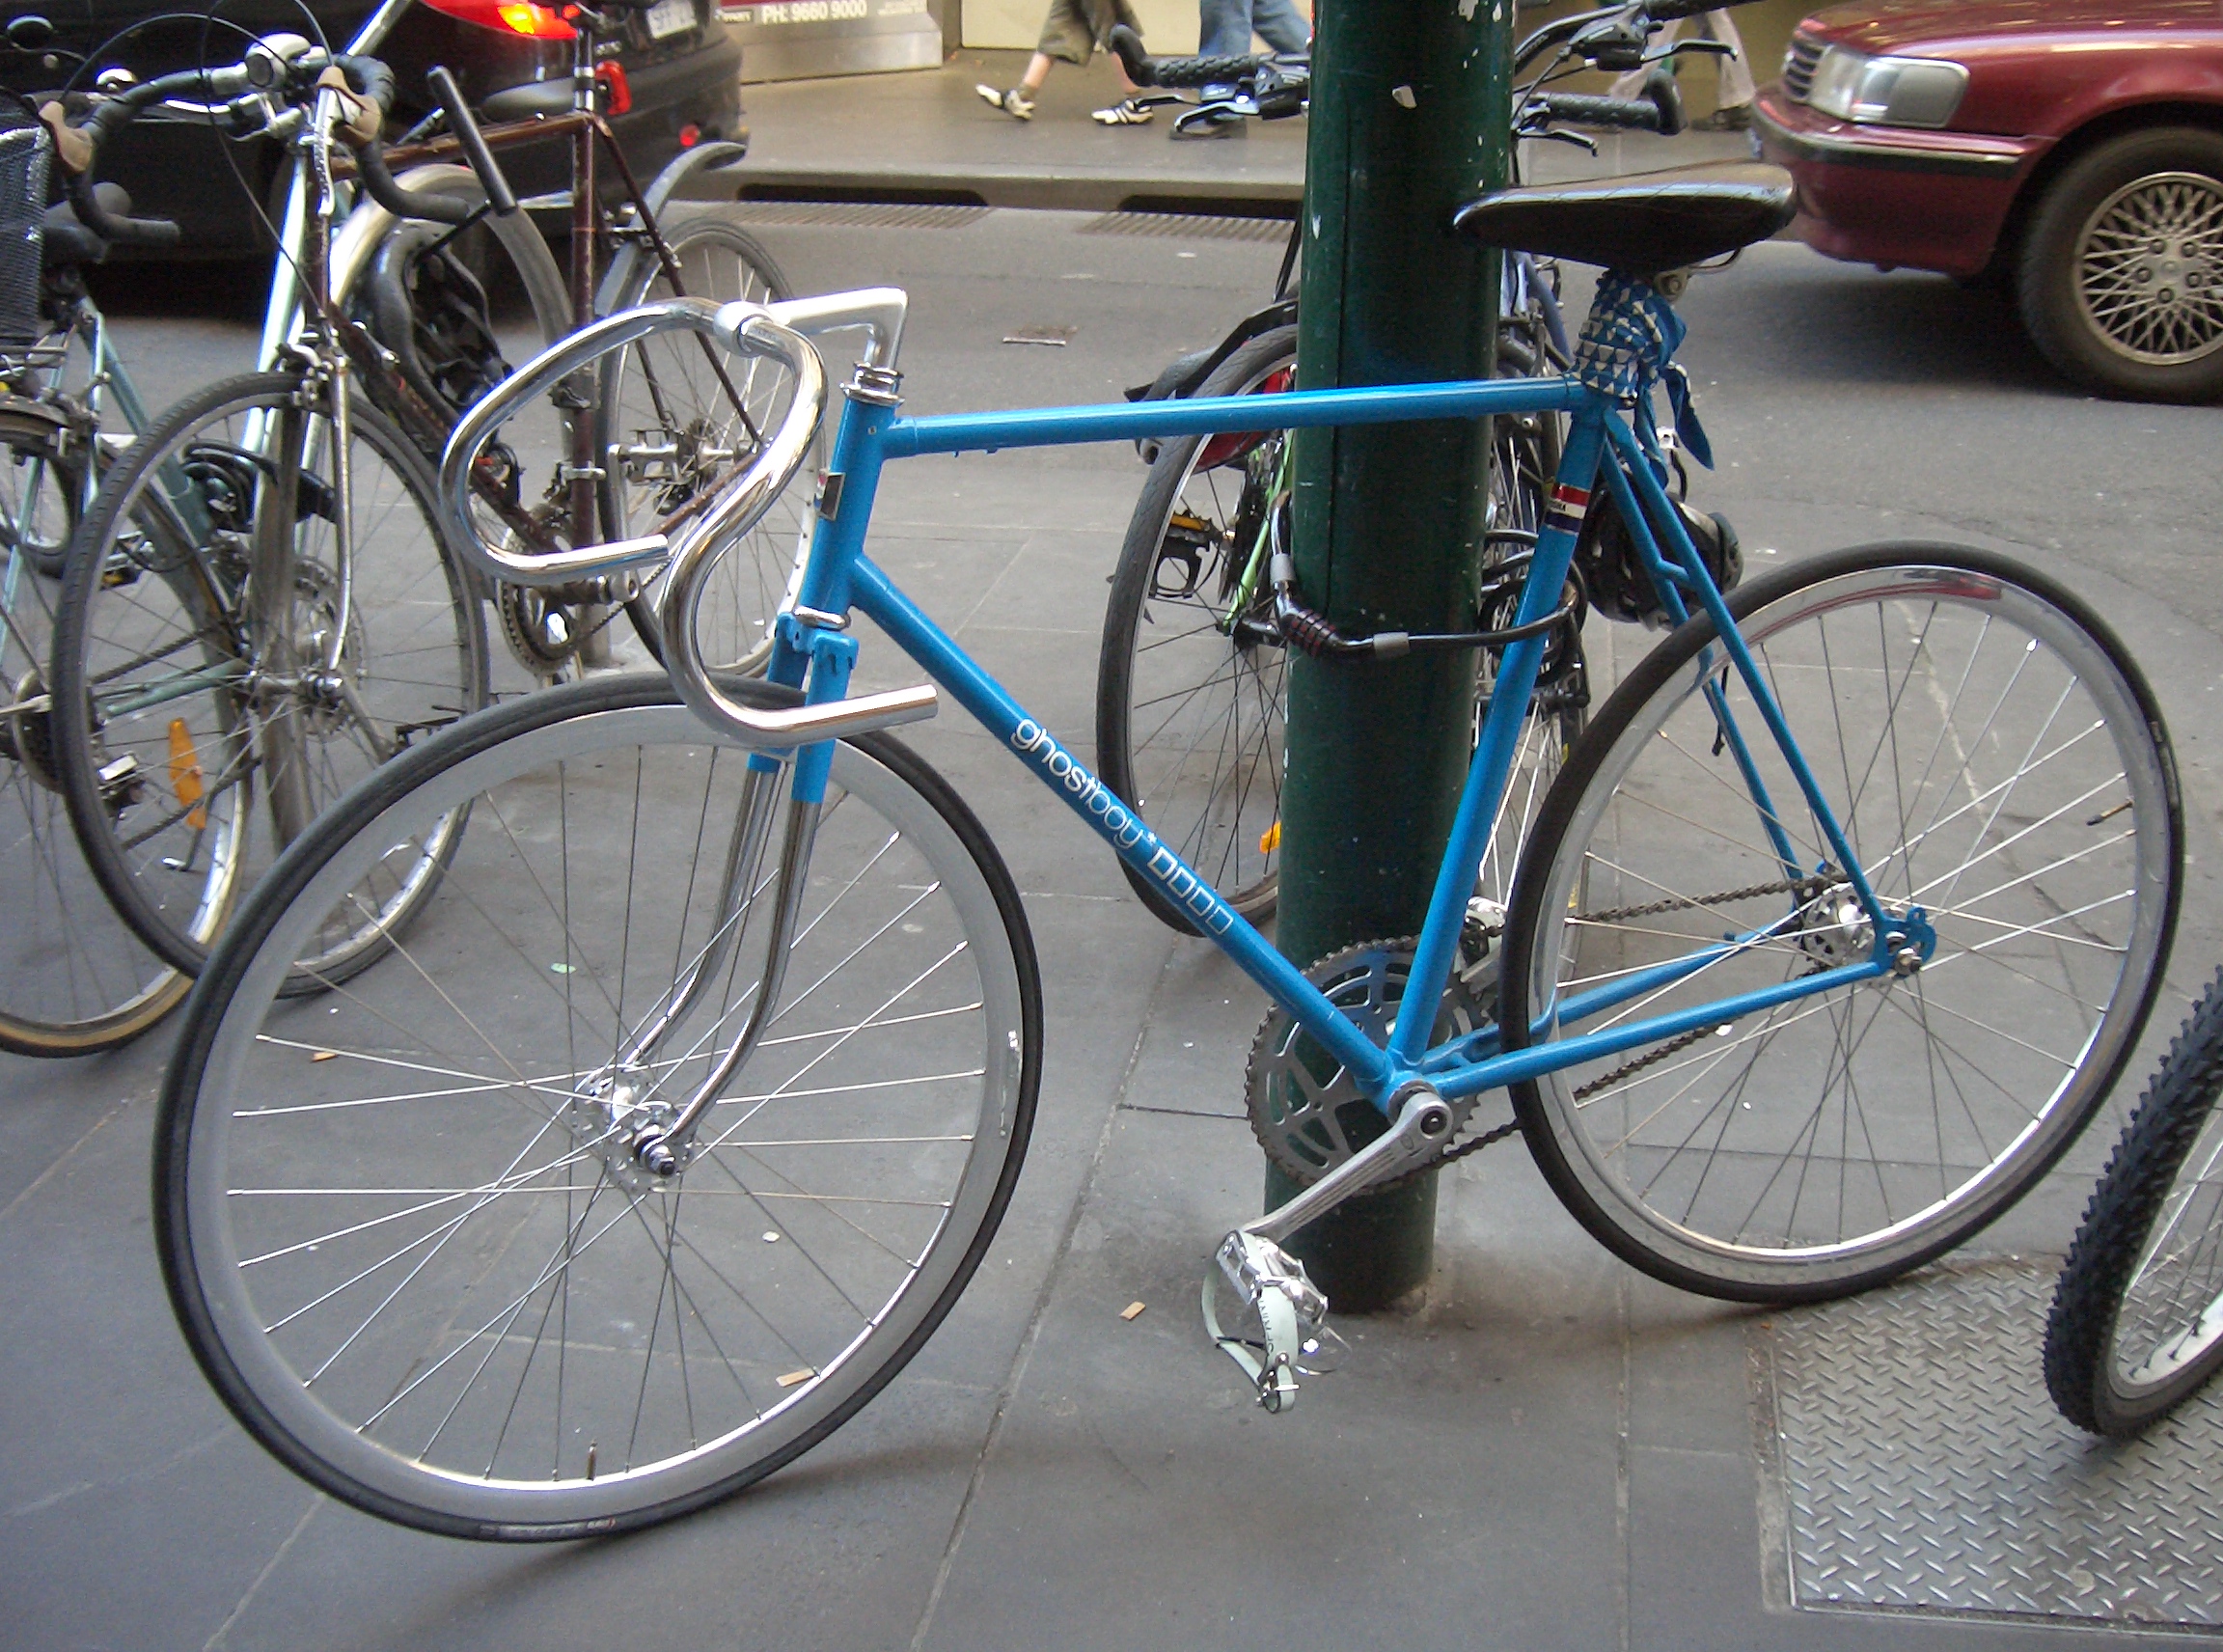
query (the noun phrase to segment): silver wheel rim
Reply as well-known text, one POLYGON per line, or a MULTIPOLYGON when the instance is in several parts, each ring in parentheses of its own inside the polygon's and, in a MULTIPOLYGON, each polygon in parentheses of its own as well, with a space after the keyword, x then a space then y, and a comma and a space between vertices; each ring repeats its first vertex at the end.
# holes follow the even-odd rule
MULTIPOLYGON (((506 828, 491 789, 522 778, 530 789, 552 763, 620 768, 626 747, 682 752, 692 759, 709 745, 700 724, 680 707, 650 707, 573 718, 531 730, 439 773, 348 837, 273 927, 226 1005, 196 1090, 185 1191, 192 1265, 217 1336, 244 1384, 298 1446, 332 1471, 387 1498, 453 1519, 532 1525, 608 1521, 709 1491, 786 1455, 869 1386, 942 1298, 985 1216, 1006 1158, 1022 1066, 1020 993, 1015 966, 993 893, 952 830, 921 793, 853 747, 837 748, 833 776, 835 791, 869 801, 872 816, 897 831, 932 867, 932 879, 898 883, 892 869, 882 873, 916 902, 944 899, 966 942, 959 961, 979 973, 979 1001, 961 1024, 978 1029, 974 1076, 961 1089, 971 1132, 954 1147, 912 1144, 876 1137, 856 1148, 859 1168, 900 1181, 910 1157, 942 1154, 940 1173, 949 1190, 937 1214, 919 1216, 920 1230, 930 1227, 909 1274, 886 1299, 854 1304, 871 1311, 855 1326, 836 1327, 814 1347, 788 1346, 781 1361, 748 1367, 750 1389, 743 1397, 755 1413, 735 1422, 730 1383, 722 1399, 712 1390, 742 1356, 734 1335, 745 1314, 732 1308, 722 1324, 689 1328, 675 1346, 669 1305, 662 1345, 648 1330, 660 1299, 657 1285, 621 1271, 618 1245, 630 1244, 635 1258, 649 1222, 633 1217, 634 1207, 646 1200, 657 1222, 667 1214, 654 1200, 687 1197, 707 1157, 677 1177, 678 1194, 611 1195, 628 1201, 621 1212, 607 1208, 580 1226, 577 1256, 612 1264, 564 1300, 561 1316, 547 1310, 545 1288, 517 1312, 500 1281, 502 1253, 525 1254, 530 1225, 545 1222, 529 1194, 558 1192, 517 1173, 512 1213, 489 1219, 475 1238, 466 1225, 427 1246, 388 1225, 379 1248, 399 1257, 377 1276, 358 1274, 352 1259, 333 1253, 328 1264, 335 1279, 371 1311, 428 1319, 427 1304, 409 1308, 400 1274, 429 1265, 449 1268, 454 1280, 470 1279, 433 1347, 354 1388, 378 1401, 376 1423, 328 1406, 324 1390, 304 1382, 301 1328, 288 1317, 329 1310, 306 1284, 293 1300, 281 1300, 284 1287, 250 1283, 253 1269, 289 1266, 263 1238, 258 1246, 242 1230, 256 1205, 268 1204, 237 1167, 268 1164, 295 1176, 316 1162, 255 1147, 253 1133, 269 1128, 268 1106, 298 1107, 306 1092, 294 1087, 356 1065, 346 1051, 329 1064, 315 1064, 276 1019, 287 1015, 313 1031, 325 1024, 325 1003, 334 1004, 343 1023, 362 1003, 373 1005, 363 1024, 390 1042, 403 1033, 393 1016, 379 1017, 372 997, 384 983, 422 981, 431 1001, 454 996, 456 1023, 490 1028, 503 993, 535 990, 529 978, 545 966, 539 953, 518 952, 527 970, 442 968, 437 919, 480 922, 486 885, 473 886, 474 854, 545 825, 512 811, 506 828), (437 812, 450 818, 468 804, 472 823, 439 901, 382 962, 327 999, 272 1004, 286 962, 323 907, 358 886, 376 860, 437 812), (532 1437, 561 1446, 553 1467, 520 1473, 516 1442, 529 1434, 524 1414, 547 1398, 548 1368, 564 1368, 551 1354, 521 1373, 493 1358, 531 1335, 569 1348, 572 1390, 587 1390, 586 1361, 627 1352, 594 1337, 617 1325, 643 1344, 641 1390, 659 1419, 629 1456, 625 1416, 568 1418, 558 1388, 553 1429, 545 1416, 533 1416, 532 1437), (495 1437, 496 1466, 466 1461, 465 1425, 491 1390, 499 1413, 501 1390, 514 1377, 516 1392, 529 1396, 514 1428, 504 1418, 495 1437), (425 1385, 410 1405, 432 1402, 415 1423, 431 1428, 431 1445, 419 1432, 416 1455, 398 1447, 401 1412, 385 1415, 388 1375, 396 1394, 425 1385), (461 1266, 453 1253, 475 1245, 493 1257, 482 1276, 461 1266), (629 1316, 613 1308, 606 1293, 628 1291, 629 1316), (688 1407, 684 1430, 675 1429, 672 1407, 688 1407), (680 1445, 658 1451, 649 1448, 648 1434, 663 1446, 683 1435, 680 1445), (390 1288, 398 1300, 391 1310, 378 1299, 390 1288), (591 1445, 600 1450, 591 1470, 585 1455, 591 1445), (434 1248, 449 1247, 433 1265, 434 1248), (490 1300, 492 1311, 471 1311, 490 1300)), ((668 1256, 686 1252, 705 1264, 696 1279, 680 1280, 694 1303, 751 1276, 735 1273, 731 1248, 752 1240, 758 1255, 785 1255, 806 1244, 804 1219, 775 1194, 712 1237, 704 1227, 664 1242, 668 1256), (780 1230, 785 1245, 759 1238, 758 1229, 780 1230)), ((637 970, 647 948, 597 932, 579 935, 582 946, 602 942, 564 980, 578 982, 582 1003, 621 977, 629 954, 637 970), (600 974, 616 960, 617 977, 600 974)), ((425 1088, 421 1107, 438 1088, 461 1097, 483 1084, 437 1076, 442 1063, 366 1047, 361 1083, 371 1088, 381 1071, 425 1088)), ((730 1086, 740 1103, 755 1100, 749 1087, 765 1084, 782 1042, 792 1047, 824 1034, 775 1022, 766 1045, 730 1086)), ((513 1047, 527 1073, 563 1070, 568 1035, 559 1012, 530 1051, 513 1047)), ((588 875, 624 885, 612 864, 624 850, 575 845, 574 897, 588 875)), ((822 899, 831 905, 865 872, 829 866, 822 899)), ((853 943, 860 952, 880 937, 899 937, 903 922, 937 923, 922 909, 853 943)), ((364 1229, 362 1215, 340 1208, 332 1216, 353 1215, 336 1228, 332 1252, 364 1229)), ((720 1101, 704 1127, 732 1136, 729 1115, 751 1110, 720 1101)), ((782 1002, 805 994, 815 978, 799 959, 782 1002)), ((931 1017, 913 1016, 893 1033, 931 1041, 931 1017)), ((367 1102, 343 1100, 329 1115, 344 1131, 348 1113, 364 1119, 367 1102)), ((381 1163, 358 1172, 374 1184, 381 1173, 406 1175, 418 1166, 381 1163)), ((510 1128, 505 1147, 549 1127, 530 1121, 510 1128)), ((839 1063, 814 1068, 807 1085, 834 1085, 839 1063)), ((905 1083, 906 1096, 934 1085, 932 1069, 905 1083)), ((526 1094, 549 1092, 549 1081, 535 1077, 523 1085, 526 1094)), ((663 893, 676 895, 690 883, 681 869, 663 893)), ((737 775, 744 755, 726 749, 721 754, 737 775)), ((718 1189, 712 1183, 697 1196, 697 1209, 718 1189)), ((588 1191, 610 1195, 614 1184, 595 1182, 588 1191)), ((568 1150, 540 1153, 539 1161, 561 1160, 568 1150)), ((362 1344, 333 1337, 343 1354, 362 1344)), ((812 1143, 773 1143, 792 1152, 812 1143)), ((660 958, 668 973, 673 956, 666 950, 660 958)), ((816 1184, 821 1198, 841 1198, 816 1184)), ((828 989, 838 1005, 841 983, 828 989)), ((437 1125, 445 1131, 466 1113, 437 1125)), ((328 1385, 343 1374, 334 1363, 328 1385)), ((715 866, 701 874, 715 883, 715 866)))
MULTIPOLYGON (((1916 1257, 1985 1210, 2083 1117, 2099 1082, 2118 1065, 2155 964, 2169 875, 2166 778, 2153 759, 2137 703, 2088 634, 2034 593, 1967 570, 1907 564, 1867 568, 1798 588, 1746 620, 1744 631, 1779 697, 1800 671, 1832 685, 1827 699, 1786 704, 1825 791, 1859 790, 1905 813, 1947 863, 1937 872, 1872 840, 1863 859, 1882 899, 1912 889, 1939 927, 1936 957, 1911 979, 1803 1000, 1679 1046, 1673 1042, 1547 1075, 1537 1086, 1560 1156, 1615 1226, 1661 1261, 1735 1287, 1818 1289, 1916 1257), (1896 735, 1843 710, 1849 764, 1828 749, 1832 713, 1813 727, 1813 707, 1845 702, 1846 657, 1772 660, 1771 644, 1811 619, 1854 641, 1856 614, 1868 634, 1922 643, 1939 666, 1907 667, 1892 705, 1953 704, 1937 733, 1896 735), (2018 930, 1989 898, 2041 900, 2069 861, 2040 857, 2039 845, 2108 833, 2082 823, 2099 814, 2115 840, 2100 866, 2127 888, 2082 907, 2078 922, 2105 926, 2102 952, 2081 931, 2058 951, 2098 960, 2055 980, 2019 950, 2057 933, 2051 918, 2018 930), (2108 801, 2078 807, 2019 779, 2101 743, 2122 768, 2108 801), (2055 1025, 1999 1027, 1998 981, 2059 1008, 2055 1025), (2001 756, 1982 802, 1945 799, 1971 770, 1959 750, 1989 742, 2001 756), (1996 824, 2039 795, 2052 798, 2045 830, 1996 824), (1985 1081, 1982 1068, 2022 1052, 2031 1070, 1985 1081), (1958 615, 1957 655, 1921 614, 1958 615), (1893 768, 1918 805, 1872 789, 1893 768), (1896 1088, 1886 1103, 1860 1089, 1880 1067, 1896 1088), (1893 1009, 1880 1000, 1911 986, 1927 996, 1893 1009), (1878 1025, 1900 1041, 1859 1048, 1878 1025), (2064 732, 2025 751, 2032 736, 2056 722, 2064 732), (1744 1185, 1715 1171, 1722 1163, 1747 1171, 1744 1185), (1954 854, 1983 886, 1972 895, 1954 854), (2044 678, 2026 661, 2055 661, 2044 678)), ((1555 849, 1532 954, 1532 979, 1570 992, 1641 962, 1650 944, 1664 957, 1784 910, 1783 898, 1609 920, 1587 917, 1672 893, 1664 851, 1636 865, 1644 832, 1690 824, 1682 843, 1704 851, 1725 840, 1703 806, 1707 789, 1738 802, 1710 769, 1632 779, 1650 755, 1707 750, 1674 720, 1704 681, 1704 651, 1660 687, 1616 739, 1555 849)), ((1813 936, 1788 933, 1697 976, 1684 997, 1652 992, 1637 1003, 1652 1014, 1805 970, 1813 936), (1764 972, 1770 947, 1786 955, 1764 972)), ((1805 847, 1805 812, 1770 743, 1768 782, 1798 846, 1805 847)), ((1758 885, 1749 855, 1700 890, 1758 885)), ((1603 1028, 1631 1014, 1626 1005, 1584 1025, 1603 1028)))
POLYGON ((2095 336, 2113 353, 2142 366, 2178 366, 2205 359, 2223 347, 2223 182, 2195 172, 2167 172, 2139 179, 2110 194, 2088 217, 2075 241, 2072 269, 2078 310, 2095 336))

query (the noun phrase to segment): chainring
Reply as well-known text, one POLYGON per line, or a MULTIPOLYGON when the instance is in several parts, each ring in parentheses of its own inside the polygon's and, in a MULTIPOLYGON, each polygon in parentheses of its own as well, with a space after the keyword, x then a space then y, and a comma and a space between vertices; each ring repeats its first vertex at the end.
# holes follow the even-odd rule
POLYGON ((505 640, 514 658, 529 671, 542 677, 554 677, 577 654, 590 633, 577 607, 558 601, 536 589, 506 583, 497 586, 496 605, 505 640))
MULTIPOLYGON (((1346 1069, 1278 1005, 1270 1008, 1253 1039, 1246 1073, 1246 1106, 1251 1128, 1271 1163, 1302 1185, 1317 1181, 1386 1132, 1388 1123, 1346 1069)), ((1330 954, 1307 968, 1304 976, 1377 1045, 1386 1045, 1411 971, 1416 940, 1404 938, 1358 944, 1330 954)), ((1445 988, 1430 1041, 1439 1042, 1489 1025, 1495 1018, 1497 964, 1494 955, 1471 962, 1463 955, 1445 988)), ((1446 1158, 1484 1144, 1463 1141, 1476 1104, 1473 1098, 1449 1101, 1457 1120, 1446 1158)), ((1383 1185, 1395 1186, 1423 1171, 1416 1170, 1383 1185)))

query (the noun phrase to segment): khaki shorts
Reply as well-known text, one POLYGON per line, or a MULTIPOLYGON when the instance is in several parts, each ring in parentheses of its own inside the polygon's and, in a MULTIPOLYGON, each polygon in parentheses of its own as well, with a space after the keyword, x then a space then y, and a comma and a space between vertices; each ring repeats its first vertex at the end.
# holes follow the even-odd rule
POLYGON ((1093 50, 1105 47, 1111 28, 1121 22, 1140 33, 1139 25, 1129 0, 1052 0, 1036 49, 1038 53, 1072 65, 1086 65, 1093 50))

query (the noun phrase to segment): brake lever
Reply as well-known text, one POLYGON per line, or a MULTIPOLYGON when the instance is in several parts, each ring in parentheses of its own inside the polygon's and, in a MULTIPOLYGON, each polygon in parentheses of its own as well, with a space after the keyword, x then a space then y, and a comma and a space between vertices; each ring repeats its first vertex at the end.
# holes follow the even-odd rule
POLYGON ((1677 40, 1659 52, 1647 56, 1644 61, 1646 65, 1665 63, 1688 52, 1728 58, 1736 55, 1736 49, 1722 41, 1691 37, 1677 40))
POLYGON ((1598 143, 1585 134, 1576 131, 1554 127, 1523 128, 1515 133, 1516 137, 1523 140, 1562 142, 1581 149, 1591 155, 1599 154, 1598 143))

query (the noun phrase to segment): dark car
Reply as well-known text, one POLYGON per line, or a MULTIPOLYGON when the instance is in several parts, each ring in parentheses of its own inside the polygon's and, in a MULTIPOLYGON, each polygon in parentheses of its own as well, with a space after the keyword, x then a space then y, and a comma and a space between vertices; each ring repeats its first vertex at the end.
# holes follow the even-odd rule
POLYGON ((1828 256, 1996 282, 2013 291, 2031 338, 2066 375, 2102 393, 2149 399, 2206 400, 2223 397, 2223 4, 2216 0, 1871 0, 1814 13, 1795 31, 1780 82, 1761 93, 1754 123, 1762 153, 1789 167, 1798 182, 1798 234, 1828 256))
MULTIPOLYGON (((628 161, 644 185, 672 155, 700 141, 745 138, 739 96, 741 51, 719 17, 717 0, 657 0, 623 13, 623 32, 599 66, 607 112, 628 161)), ((394 68, 398 90, 390 137, 430 110, 425 71, 445 64, 487 123, 559 113, 571 107, 572 29, 554 9, 525 0, 414 0, 372 52, 394 68)), ((269 209, 280 197, 281 156, 274 144, 220 138, 205 121, 155 108, 124 130, 102 159, 101 176, 126 187, 140 215, 174 218, 182 227, 182 252, 230 257, 268 249, 270 236, 247 199, 250 191, 269 209)), ((54 89, 77 70, 79 61, 134 22, 146 24, 103 52, 76 80, 87 87, 100 69, 118 65, 141 79, 200 64, 235 62, 245 41, 232 23, 254 33, 306 32, 301 9, 289 0, 225 0, 213 20, 154 0, 32 0, 55 34, 40 53, 0 53, 0 83, 33 95, 54 89)), ((552 205, 568 191, 569 151, 563 139, 502 151, 502 165, 519 195, 552 205)), ((371 0, 310 0, 309 10, 334 50, 343 49, 373 12, 371 0)))

